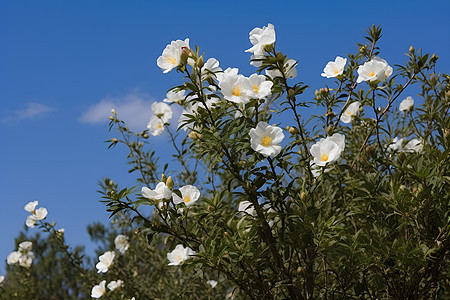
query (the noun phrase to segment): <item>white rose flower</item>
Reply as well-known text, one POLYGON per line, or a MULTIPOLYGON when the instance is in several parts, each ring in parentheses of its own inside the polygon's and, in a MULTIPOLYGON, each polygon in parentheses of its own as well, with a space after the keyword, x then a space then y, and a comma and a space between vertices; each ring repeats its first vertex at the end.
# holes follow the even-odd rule
POLYGON ((21 256, 21 253, 18 251, 13 251, 15 252, 11 252, 7 257, 7 262, 10 266, 11 265, 18 263, 21 256))
POLYGON ((163 71, 163 73, 166 73, 177 67, 181 61, 181 54, 184 48, 189 49, 189 40, 188 38, 183 41, 181 40, 172 41, 171 44, 167 45, 163 51, 162 56, 158 57, 157 64, 163 71))
POLYGON ((116 249, 122 254, 123 254, 128 250, 129 246, 129 241, 128 243, 129 238, 127 236, 123 235, 117 235, 114 241, 116 249))
POLYGON ((319 143, 322 142, 329 140, 334 142, 338 145, 341 150, 341 152, 345 150, 345 136, 341 134, 337 133, 334 134, 324 139, 323 137, 320 141, 319 139, 319 143))
POLYGON ((239 69, 237 68, 227 68, 226 70, 220 73, 216 74, 216 76, 219 82, 226 80, 226 78, 231 77, 239 76, 238 75, 239 69))
POLYGON ((267 27, 265 25, 262 29, 260 28, 254 28, 249 34, 249 38, 251 43, 254 46, 244 52, 249 52, 254 54, 255 55, 264 55, 264 47, 271 44, 275 43, 276 39, 274 27, 273 25, 269 23, 267 27))
POLYGON ((329 78, 338 77, 336 76, 342 75, 347 61, 347 59, 339 56, 337 56, 334 62, 332 61, 328 62, 324 69, 322 74, 321 75, 321 76, 329 78))
POLYGON ((34 215, 36 216, 36 220, 41 220, 45 219, 48 213, 47 209, 42 207, 37 209, 36 208, 34 215))
POLYGON ((34 228, 36 224, 37 220, 36 216, 33 214, 34 215, 29 215, 27 218, 26 222, 25 222, 28 227, 30 228, 34 228))
POLYGON ((175 92, 171 90, 166 94, 166 98, 162 101, 168 103, 174 103, 172 102, 179 103, 185 99, 185 90, 181 90, 177 92, 175 92))
POLYGON ((113 281, 109 282, 107 286, 109 290, 113 291, 123 286, 123 281, 121 280, 116 280, 118 281, 113 281))
POLYGON ((262 99, 266 97, 271 95, 271 89, 273 85, 273 81, 268 80, 267 81, 265 76, 256 74, 252 74, 245 83, 246 84, 245 88, 250 91, 249 94, 251 98, 256 99, 262 99))
POLYGON ((409 95, 406 99, 402 100, 402 101, 399 106, 399 110, 403 112, 410 111, 412 110, 414 105, 414 101, 412 97, 410 96, 409 95))
POLYGON ((423 149, 423 144, 420 140, 416 139, 412 139, 405 145, 404 150, 406 152, 421 152, 423 149))
POLYGON ((26 253, 21 255, 19 259, 19 264, 20 266, 28 268, 31 267, 34 256, 34 253, 30 251, 29 251, 26 253))
POLYGON ((96 268, 98 269, 98 273, 106 273, 108 270, 112 265, 116 254, 112 251, 108 251, 103 254, 104 255, 99 256, 99 263, 96 264, 96 268))
POLYGON ((255 208, 254 208, 252 203, 249 201, 241 201, 239 204, 238 211, 241 212, 245 212, 246 214, 253 215, 254 213, 255 208))
POLYGON ((311 146, 310 151, 311 154, 314 158, 314 163, 318 166, 324 166, 328 163, 335 161, 341 156, 342 149, 337 143, 329 139, 325 139, 320 141, 317 143, 311 146))
POLYGON ((151 108, 154 114, 155 115, 159 118, 165 123, 168 123, 172 117, 173 113, 172 110, 168 104, 161 102, 153 102, 151 108))
POLYGON ((371 61, 365 62, 361 67, 360 65, 357 71, 358 73, 357 83, 364 81, 373 82, 384 81, 392 74, 393 70, 384 59, 377 57, 373 57, 371 61))
MULTIPOLYGON (((296 68, 297 62, 293 59, 288 59, 284 64, 284 66, 286 78, 294 78, 297 76, 297 72, 296 68)), ((266 75, 273 79, 277 77, 282 77, 282 76, 281 72, 277 69, 272 69, 274 70, 266 70, 266 75)))
POLYGON ((360 102, 356 101, 347 106, 346 110, 342 113, 340 120, 344 123, 350 123, 352 119, 352 116, 356 116, 359 115, 360 102))
POLYGON ((153 136, 158 136, 162 134, 164 130, 164 123, 161 119, 154 115, 150 118, 150 120, 147 126, 147 127, 152 135, 153 136))
POLYGON ((177 194, 173 193, 172 194, 174 203, 177 204, 184 202, 187 207, 189 207, 192 205, 199 199, 200 195, 200 191, 194 186, 190 185, 185 185, 187 186, 184 186, 179 189, 182 195, 181 199, 177 194))
POLYGON ((169 199, 172 197, 172 191, 168 188, 164 182, 159 182, 155 188, 154 190, 148 189, 150 188, 144 187, 142 188, 141 192, 144 197, 152 200, 156 200, 169 199))
POLYGON ((212 73, 214 73, 213 77, 217 72, 221 72, 222 70, 219 66, 219 62, 217 59, 213 58, 209 58, 201 69, 202 79, 202 81, 206 80, 208 77, 212 76, 212 73))
POLYGON ((37 205, 38 205, 38 201, 33 201, 29 202, 29 203, 25 205, 24 209, 29 212, 32 213, 34 212, 37 205))
POLYGON ((186 260, 190 258, 190 256, 197 254, 194 251, 188 247, 184 248, 181 244, 178 244, 175 249, 171 252, 167 254, 167 259, 171 262, 167 265, 178 265, 186 260))
POLYGON ((210 288, 215 288, 218 283, 218 281, 214 280, 208 280, 207 283, 208 284, 212 287, 210 288))
POLYGON ((219 86, 223 95, 226 100, 239 104, 244 104, 248 103, 250 99, 250 95, 251 91, 245 88, 249 86, 248 79, 242 75, 237 75, 231 76, 225 75, 220 77, 219 86))
POLYGON ((269 156, 275 157, 281 152, 281 148, 280 144, 284 137, 284 135, 281 128, 267 124, 266 122, 259 122, 256 128, 250 130, 249 134, 251 139, 251 147, 253 150, 262 154, 266 157, 269 156))
POLYGON ((106 280, 104 280, 100 282, 99 285, 96 285, 92 288, 91 293, 91 297, 93 298, 97 298, 97 299, 101 297, 106 293, 106 289, 105 284, 106 286, 106 280))
POLYGON ((28 253, 26 252, 31 251, 32 247, 32 242, 30 241, 24 241, 19 244, 19 251, 23 253, 28 253))

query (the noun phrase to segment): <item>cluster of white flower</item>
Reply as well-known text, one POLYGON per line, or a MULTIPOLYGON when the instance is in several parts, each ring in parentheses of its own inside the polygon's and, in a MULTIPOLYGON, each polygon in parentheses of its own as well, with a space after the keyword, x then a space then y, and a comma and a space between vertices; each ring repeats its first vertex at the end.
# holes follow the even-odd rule
POLYGON ((38 201, 32 201, 25 205, 24 209, 32 214, 28 216, 26 221, 26 225, 31 228, 35 227, 37 221, 45 219, 48 213, 46 208, 41 207, 41 208, 36 209, 37 204, 38 206, 38 201))
POLYGON ((172 252, 168 253, 167 254, 167 259, 169 260, 169 264, 167 265, 178 265, 188 259, 192 256, 196 254, 191 248, 187 247, 183 247, 183 246, 184 245, 178 244, 172 252))
POLYGON ((164 130, 164 124, 168 123, 171 119, 173 114, 172 110, 168 104, 161 102, 153 102, 151 108, 153 112, 153 113, 147 126, 150 132, 153 136, 157 136, 161 135, 164 130))
MULTIPOLYGON (((336 132, 335 134, 324 139, 324 138, 320 139, 317 143, 311 146, 310 152, 313 157, 313 159, 310 163, 314 176, 320 176, 320 167, 325 167, 327 164, 338 160, 345 148, 345 136, 336 132)), ((329 169, 325 169, 326 172, 329 169)))
MULTIPOLYGON (((106 285, 106 280, 102 280, 99 284, 94 286, 91 291, 91 297, 97 299, 102 297, 107 292, 106 287, 111 291, 118 289, 123 286, 123 281, 121 280, 113 281, 109 282, 107 286, 106 285)), ((135 297, 131 298, 134 299, 134 298, 135 297)))
POLYGON ((403 146, 404 142, 403 138, 398 139, 397 137, 392 140, 392 142, 388 147, 390 151, 405 152, 421 152, 423 148, 423 143, 418 139, 412 139, 403 146))
POLYGON ((32 247, 32 242, 28 241, 25 241, 19 244, 19 246, 18 251, 11 252, 7 257, 7 262, 9 265, 13 265, 18 263, 20 266, 28 268, 31 267, 34 257, 34 253, 31 251, 32 247))
POLYGON ((151 200, 159 200, 161 201, 166 200, 173 199, 174 204, 178 204, 183 203, 188 207, 192 206, 200 197, 200 191, 195 186, 189 185, 184 186, 179 189, 180 193, 181 193, 181 197, 175 193, 171 191, 164 182, 159 182, 154 190, 152 190, 146 187, 142 188, 141 192, 144 197, 151 200))

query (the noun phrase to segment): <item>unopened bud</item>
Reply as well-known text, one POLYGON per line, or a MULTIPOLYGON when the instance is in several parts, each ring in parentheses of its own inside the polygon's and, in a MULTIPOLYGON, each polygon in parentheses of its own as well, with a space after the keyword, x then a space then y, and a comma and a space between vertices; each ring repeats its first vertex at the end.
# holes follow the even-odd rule
POLYGON ((229 234, 226 230, 224 233, 225 236, 229 236, 229 234))
POLYGON ((325 114, 326 117, 331 117, 335 115, 334 113, 330 108, 325 114))
POLYGON ((415 51, 415 48, 411 45, 409 48, 409 51, 412 55, 415 51))
POLYGON ((117 142, 118 141, 117 138, 113 138, 112 137, 111 142, 117 142))
POLYGON ((167 178, 165 174, 162 174, 161 177, 161 182, 164 182, 164 184, 167 180, 167 178))
POLYGON ((146 133, 142 135, 144 139, 145 137, 145 139, 149 138, 149 135, 146 133))
POLYGON ((196 140, 200 138, 201 138, 202 135, 197 133, 193 131, 191 132, 190 132, 189 136, 192 140, 196 140))
POLYGON ((188 60, 189 54, 186 48, 182 50, 180 57, 181 62, 184 64, 186 64, 187 60, 188 60))
POLYGON ((298 129, 294 127, 290 127, 288 130, 290 134, 297 134, 298 133, 298 129))
POLYGON ((166 181, 165 183, 168 188, 171 189, 174 187, 174 183, 172 178, 173 177, 169 176, 166 181))
POLYGON ((285 57, 279 50, 276 55, 277 60, 281 62, 284 62, 285 57))
POLYGON ((319 90, 316 90, 315 93, 316 98, 317 98, 321 95, 320 94, 319 90))
POLYGON ((449 139, 450 137, 450 130, 448 127, 445 131, 444 136, 445 134, 445 138, 449 139))
POLYGON ((360 46, 358 50, 360 53, 364 53, 366 51, 367 47, 366 45, 361 45, 363 46, 360 46))
POLYGON ((333 134, 333 128, 330 124, 327 129, 327 135, 330 136, 333 134))
POLYGON ((111 109, 111 113, 116 114, 115 109, 111 109))
POLYGON ((203 56, 200 56, 197 61, 197 65, 200 69, 201 68, 204 66, 204 61, 203 56))
POLYGON ((288 91, 288 95, 290 99, 294 99, 295 97, 295 91, 293 89, 289 89, 288 91))
POLYGON ((114 120, 114 117, 113 116, 109 116, 110 121, 111 120, 114 120))
POLYGON ((300 274, 302 272, 302 268, 300 265, 297 269, 297 273, 300 274))
POLYGON ((435 54, 433 54, 430 60, 430 61, 435 62, 438 60, 439 56, 438 56, 435 54))

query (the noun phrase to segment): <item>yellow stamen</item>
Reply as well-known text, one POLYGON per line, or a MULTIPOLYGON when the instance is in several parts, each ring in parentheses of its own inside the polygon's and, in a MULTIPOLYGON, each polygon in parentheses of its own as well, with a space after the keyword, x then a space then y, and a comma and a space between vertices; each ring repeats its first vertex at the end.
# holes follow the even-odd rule
POLYGON ((255 93, 259 93, 259 87, 256 85, 254 85, 252 86, 255 93))
POLYGON ((267 136, 265 136, 262 140, 261 144, 265 147, 269 147, 267 146, 271 143, 272 139, 271 137, 267 136))
POLYGON ((368 75, 371 77, 375 76, 375 74, 376 73, 372 72, 368 75))
POLYGON ((176 258, 177 261, 182 261, 182 256, 178 255, 176 258))
POLYGON ((323 161, 327 161, 329 158, 329 156, 327 154, 323 153, 320 158, 322 162, 323 161))
POLYGON ((157 127, 160 129, 163 127, 162 124, 158 124, 157 127))
POLYGON ((233 95, 239 97, 241 93, 241 86, 237 85, 238 86, 235 86, 232 92, 233 95))
POLYGON ((183 196, 183 200, 185 203, 189 203, 191 200, 192 199, 188 196, 183 196))
POLYGON ((172 57, 166 57, 166 61, 170 64, 175 65, 176 63, 176 58, 172 57))
POLYGON ((338 69, 335 69, 334 72, 334 74, 338 74, 339 73, 338 69))

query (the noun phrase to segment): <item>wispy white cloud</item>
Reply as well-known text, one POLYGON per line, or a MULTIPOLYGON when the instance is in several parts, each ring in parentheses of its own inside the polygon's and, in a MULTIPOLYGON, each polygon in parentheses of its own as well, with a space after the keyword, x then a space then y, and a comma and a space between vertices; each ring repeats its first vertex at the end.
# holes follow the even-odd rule
POLYGON ((90 106, 78 119, 79 122, 90 124, 104 124, 110 121, 108 118, 111 114, 111 109, 114 109, 118 115, 119 119, 123 120, 129 128, 135 131, 144 131, 152 113, 151 110, 151 103, 155 100, 146 93, 140 93, 134 90, 133 92, 122 97, 107 97, 102 99, 97 103, 90 106))
POLYGON ((7 123, 16 122, 24 120, 30 120, 42 118, 50 112, 55 110, 55 108, 48 106, 44 104, 33 102, 25 103, 24 107, 16 110, 11 111, 9 114, 2 118, 2 123, 7 123))

